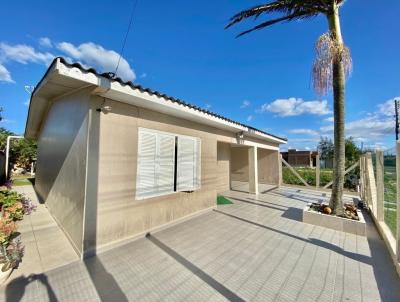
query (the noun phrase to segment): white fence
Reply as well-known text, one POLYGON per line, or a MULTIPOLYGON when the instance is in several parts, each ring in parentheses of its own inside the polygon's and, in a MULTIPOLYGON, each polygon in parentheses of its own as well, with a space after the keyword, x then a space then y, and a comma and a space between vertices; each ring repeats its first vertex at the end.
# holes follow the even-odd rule
MULTIPOLYGON (((399 275, 400 273, 400 218, 400 144, 398 141, 396 149, 396 165, 395 170, 396 175, 395 194, 395 202, 390 204, 389 213, 392 215, 390 220, 385 219, 385 215, 388 206, 385 202, 385 185, 389 186, 386 180, 388 176, 385 172, 385 159, 383 151, 376 151, 374 159, 371 153, 367 153, 360 158, 360 197, 367 205, 374 221, 388 248, 399 275), (375 162, 375 171, 374 169, 375 162)), ((390 190, 387 186, 386 190, 390 190)))

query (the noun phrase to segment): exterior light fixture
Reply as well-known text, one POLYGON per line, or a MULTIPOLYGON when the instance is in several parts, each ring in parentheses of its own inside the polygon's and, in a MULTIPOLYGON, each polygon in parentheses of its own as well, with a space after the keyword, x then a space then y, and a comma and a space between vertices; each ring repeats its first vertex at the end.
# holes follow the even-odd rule
POLYGON ((236 133, 236 136, 238 140, 242 140, 244 137, 244 132, 243 131, 241 132, 236 133))
POLYGON ((103 112, 105 114, 109 113, 112 109, 112 107, 110 106, 102 106, 96 109, 97 112, 103 112))

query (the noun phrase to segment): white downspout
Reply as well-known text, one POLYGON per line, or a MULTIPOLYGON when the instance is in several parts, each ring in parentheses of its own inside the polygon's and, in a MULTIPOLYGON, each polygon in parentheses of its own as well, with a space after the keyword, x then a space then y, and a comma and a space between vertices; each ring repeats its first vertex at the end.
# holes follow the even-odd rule
POLYGON ((22 136, 9 136, 7 137, 6 154, 6 158, 5 171, 6 181, 8 178, 8 174, 9 158, 10 141, 12 139, 18 139, 25 138, 22 136))

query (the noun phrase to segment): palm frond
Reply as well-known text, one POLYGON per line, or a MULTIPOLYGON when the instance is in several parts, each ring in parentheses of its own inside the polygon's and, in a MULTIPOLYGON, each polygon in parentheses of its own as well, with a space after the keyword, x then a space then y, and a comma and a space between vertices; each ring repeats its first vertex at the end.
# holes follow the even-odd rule
POLYGON ((311 15, 303 14, 293 14, 288 16, 287 16, 271 20, 269 20, 258 25, 248 30, 242 32, 236 36, 236 38, 240 37, 251 32, 267 27, 280 22, 287 21, 291 21, 297 19, 301 19, 313 17, 311 15))
MULTIPOLYGON (((283 21, 290 21, 298 19, 310 18, 322 13, 326 14, 330 10, 331 4, 324 0, 278 0, 253 7, 249 9, 242 11, 230 18, 230 22, 227 24, 226 29, 242 21, 252 17, 256 19, 263 15, 280 13, 284 16, 270 20, 269 20, 258 25, 249 30, 245 31, 238 35, 238 37, 258 29, 264 28, 283 21)), ((336 0, 340 2, 344 0, 336 0)))

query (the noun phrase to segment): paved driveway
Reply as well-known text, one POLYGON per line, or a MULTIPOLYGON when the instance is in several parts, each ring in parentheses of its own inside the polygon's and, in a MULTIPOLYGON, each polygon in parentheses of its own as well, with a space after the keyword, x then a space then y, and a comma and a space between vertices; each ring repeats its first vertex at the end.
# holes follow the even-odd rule
POLYGON ((41 274, 34 275, 29 278, 22 276, 0 290, 0 299, 11 301, 173 301, 370 301, 400 301, 400 282, 383 243, 368 219, 368 238, 344 233, 306 224, 300 222, 302 209, 307 201, 327 199, 324 193, 286 188, 272 190, 264 187, 264 193, 257 196, 235 191, 226 192, 235 204, 220 206, 216 210, 147 237, 82 262, 77 261, 41 274))

